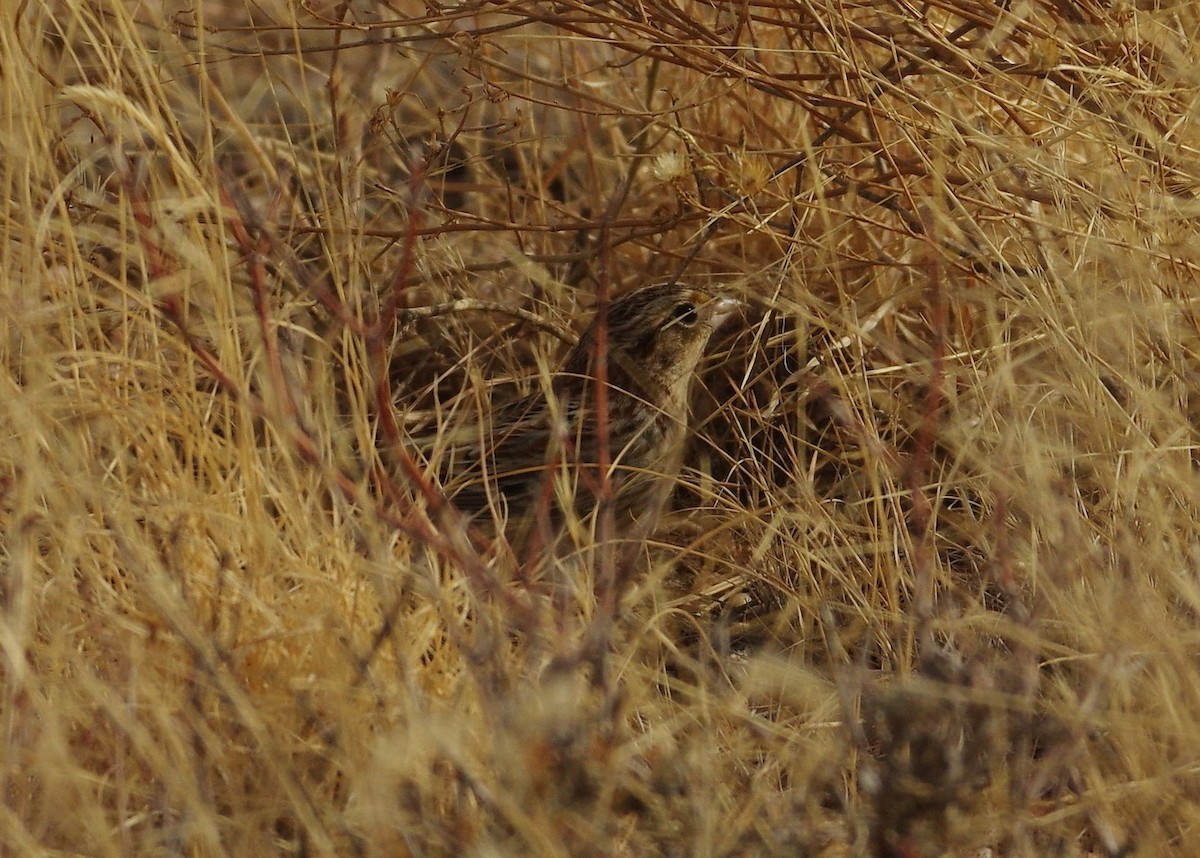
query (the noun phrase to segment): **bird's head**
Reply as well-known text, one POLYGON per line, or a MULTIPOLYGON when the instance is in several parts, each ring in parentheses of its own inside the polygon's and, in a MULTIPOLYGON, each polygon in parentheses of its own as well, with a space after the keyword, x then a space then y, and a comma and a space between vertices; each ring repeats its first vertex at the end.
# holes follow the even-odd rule
MULTIPOLYGON (((686 398, 688 386, 712 334, 742 303, 734 299, 686 285, 655 285, 638 289, 615 300, 609 305, 606 318, 609 379, 614 386, 643 392, 648 395, 666 394, 678 399, 686 398)), ((591 368, 597 355, 598 317, 584 333, 566 361, 564 369, 567 373, 590 377, 595 375, 591 368)))

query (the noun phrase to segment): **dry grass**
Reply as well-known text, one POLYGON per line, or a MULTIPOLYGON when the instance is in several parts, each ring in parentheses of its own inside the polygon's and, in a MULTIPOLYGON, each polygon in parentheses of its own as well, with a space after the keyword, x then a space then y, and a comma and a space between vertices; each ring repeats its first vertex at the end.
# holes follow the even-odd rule
POLYGON ((1199 260, 1196 7, 1121 3, 769 3, 257 4, 141 5, 103 0, 16 4, 0 26, 3 372, 0 400, 0 637, 5 745, 0 851, 16 855, 1191 855, 1200 814, 1200 578, 1196 291, 1199 260), (675 276, 740 293, 754 304, 743 326, 715 346, 696 405, 698 431, 673 513, 614 591, 611 543, 583 540, 578 557, 547 571, 558 597, 499 545, 471 542, 437 498, 426 459, 477 408, 554 364, 566 332, 606 293, 675 276))

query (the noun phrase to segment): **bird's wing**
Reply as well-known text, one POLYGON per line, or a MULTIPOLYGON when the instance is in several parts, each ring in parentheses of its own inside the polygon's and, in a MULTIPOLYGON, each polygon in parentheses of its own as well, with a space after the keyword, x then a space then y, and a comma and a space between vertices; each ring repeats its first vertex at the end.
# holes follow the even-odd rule
POLYGON ((474 438, 468 443, 454 446, 443 466, 443 485, 447 495, 464 513, 474 514, 497 503, 506 504, 510 515, 528 504, 544 470, 553 439, 545 399, 540 395, 531 395, 499 407, 474 429, 474 438))

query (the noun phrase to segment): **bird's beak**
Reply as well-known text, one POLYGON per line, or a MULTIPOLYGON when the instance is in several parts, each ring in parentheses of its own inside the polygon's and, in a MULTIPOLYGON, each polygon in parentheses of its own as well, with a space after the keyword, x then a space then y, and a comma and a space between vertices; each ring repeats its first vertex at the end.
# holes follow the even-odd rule
POLYGON ((736 313, 740 312, 746 306, 745 302, 729 296, 715 297, 710 307, 709 320, 712 328, 716 330, 736 313))

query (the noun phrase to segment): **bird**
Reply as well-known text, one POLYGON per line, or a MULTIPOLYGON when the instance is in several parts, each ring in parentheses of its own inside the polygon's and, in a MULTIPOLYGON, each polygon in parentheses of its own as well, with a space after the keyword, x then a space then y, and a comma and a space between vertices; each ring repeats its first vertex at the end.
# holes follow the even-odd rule
POLYGON ((596 510, 602 486, 607 485, 618 535, 647 534, 659 517, 681 469, 688 424, 690 391, 711 335, 743 305, 739 300, 691 285, 656 284, 638 288, 610 302, 605 313, 597 313, 546 384, 515 400, 486 410, 478 424, 455 432, 468 443, 451 444, 442 461, 441 481, 447 500, 476 523, 489 511, 513 543, 525 541, 535 524, 561 524, 569 513, 584 521, 596 510), (607 436, 607 450, 602 455, 601 438, 607 436))

